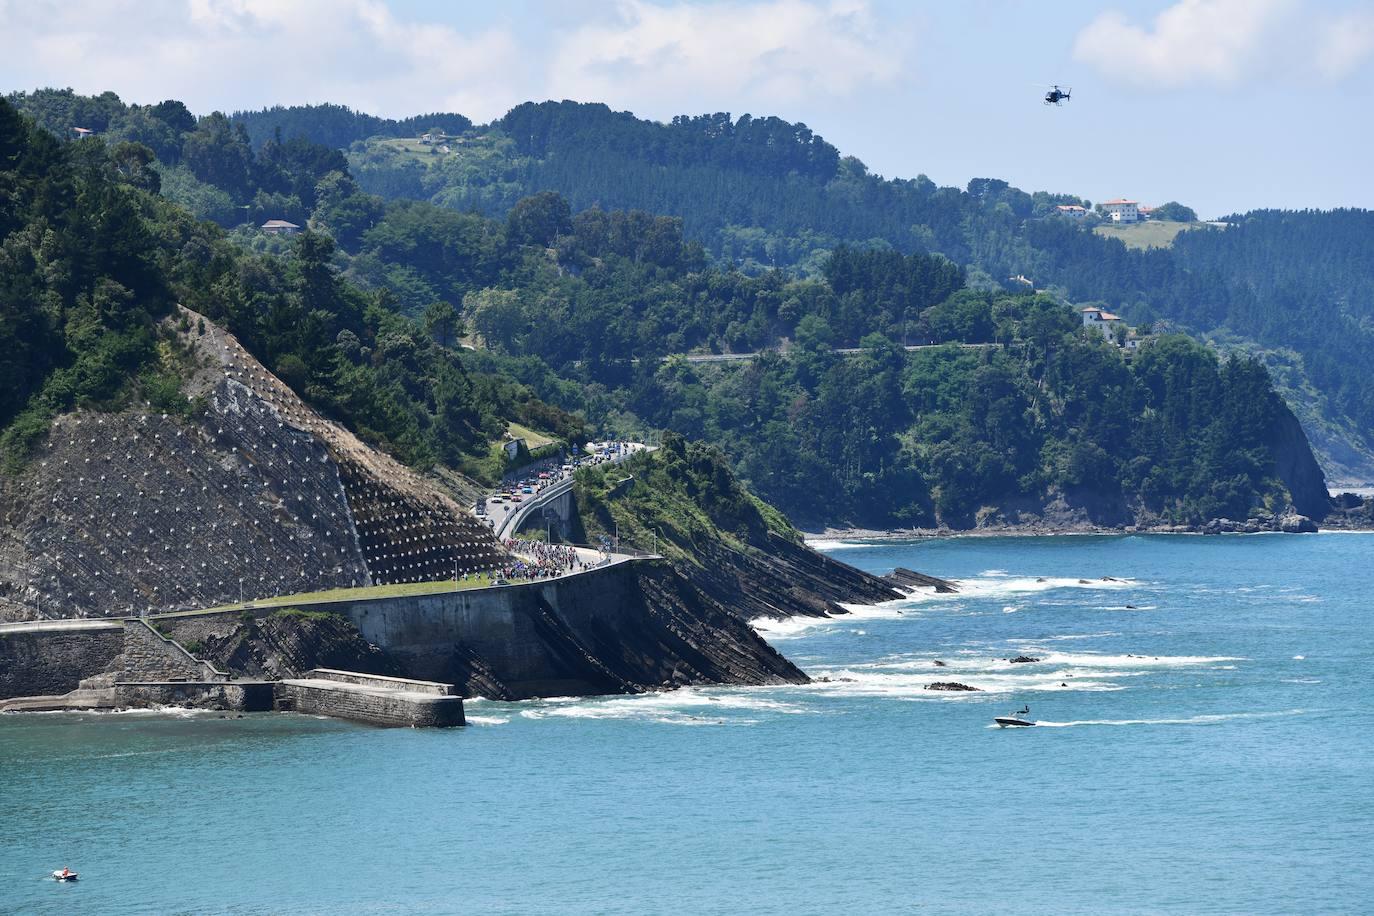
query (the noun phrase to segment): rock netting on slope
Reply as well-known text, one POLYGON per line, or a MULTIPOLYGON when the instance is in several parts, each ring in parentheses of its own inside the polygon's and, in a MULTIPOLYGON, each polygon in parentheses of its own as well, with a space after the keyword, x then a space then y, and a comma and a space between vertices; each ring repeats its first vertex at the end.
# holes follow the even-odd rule
POLYGON ((205 322, 205 334, 189 333, 200 367, 186 383, 187 395, 201 399, 207 409, 195 419, 145 411, 70 414, 55 420, 46 445, 21 478, 0 484, 0 598, 5 616, 97 616, 205 606, 302 591, 441 578, 500 565, 505 554, 486 528, 434 485, 312 411, 225 332, 205 322))

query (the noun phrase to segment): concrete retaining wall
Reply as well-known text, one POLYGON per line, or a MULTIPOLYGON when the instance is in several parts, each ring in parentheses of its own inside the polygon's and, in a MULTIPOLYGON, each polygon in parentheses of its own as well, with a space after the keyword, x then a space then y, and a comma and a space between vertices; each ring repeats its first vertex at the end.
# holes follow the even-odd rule
POLYGON ((352 602, 334 608, 351 619, 365 638, 400 660, 408 673, 437 680, 470 681, 465 660, 475 657, 511 698, 620 692, 627 689, 627 680, 607 670, 588 646, 640 628, 644 609, 632 567, 641 561, 632 561, 562 579, 478 590, 352 602))

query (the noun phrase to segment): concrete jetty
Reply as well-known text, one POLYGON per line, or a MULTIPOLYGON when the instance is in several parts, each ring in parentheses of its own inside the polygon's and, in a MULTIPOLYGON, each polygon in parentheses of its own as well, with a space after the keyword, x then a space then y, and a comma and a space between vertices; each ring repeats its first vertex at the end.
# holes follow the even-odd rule
POLYGON ((422 727, 452 727, 466 724, 462 698, 456 694, 454 685, 435 682, 356 673, 329 669, 312 669, 304 678, 280 680, 276 688, 278 709, 330 716, 379 725, 422 727))

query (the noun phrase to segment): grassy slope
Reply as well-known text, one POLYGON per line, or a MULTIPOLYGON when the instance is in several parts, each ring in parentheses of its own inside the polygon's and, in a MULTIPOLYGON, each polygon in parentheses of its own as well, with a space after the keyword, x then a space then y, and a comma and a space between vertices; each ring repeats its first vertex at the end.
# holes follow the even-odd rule
POLYGON ((645 550, 654 549, 676 563, 696 564, 698 554, 692 547, 697 542, 718 539, 733 549, 748 553, 767 544, 769 533, 797 543, 801 536, 780 512, 743 489, 730 471, 726 459, 714 448, 668 436, 662 449, 637 456, 620 465, 605 465, 578 471, 576 492, 579 512, 588 538, 619 534, 622 544, 645 550))
POLYGON ((472 575, 456 584, 452 579, 424 582, 353 588, 342 588, 255 599, 242 603, 228 604, 210 608, 159 615, 172 617, 240 609, 248 607, 278 607, 287 608, 318 603, 413 595, 424 595, 485 587, 491 584, 489 574, 472 575))
POLYGON ((1161 220, 1151 220, 1133 224, 1106 224, 1098 226, 1094 231, 1100 236, 1121 239, 1129 248, 1142 249, 1160 247, 1170 247, 1175 237, 1181 232, 1209 228, 1206 223, 1196 222, 1192 223, 1161 220))

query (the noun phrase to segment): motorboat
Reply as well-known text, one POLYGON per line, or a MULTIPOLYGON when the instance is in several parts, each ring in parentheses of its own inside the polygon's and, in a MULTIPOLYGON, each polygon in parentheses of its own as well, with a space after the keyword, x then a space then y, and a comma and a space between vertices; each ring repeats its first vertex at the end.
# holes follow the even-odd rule
POLYGON ((1030 710, 1027 704, 1022 709, 1018 710, 1011 714, 1004 716, 998 716, 994 718, 995 723, 1000 727, 1004 728, 1009 727, 1029 727, 1038 724, 1033 720, 1029 719, 1030 710))
POLYGON ((52 879, 59 881, 74 881, 78 880, 79 874, 67 868, 60 870, 56 870, 52 872, 52 879))

